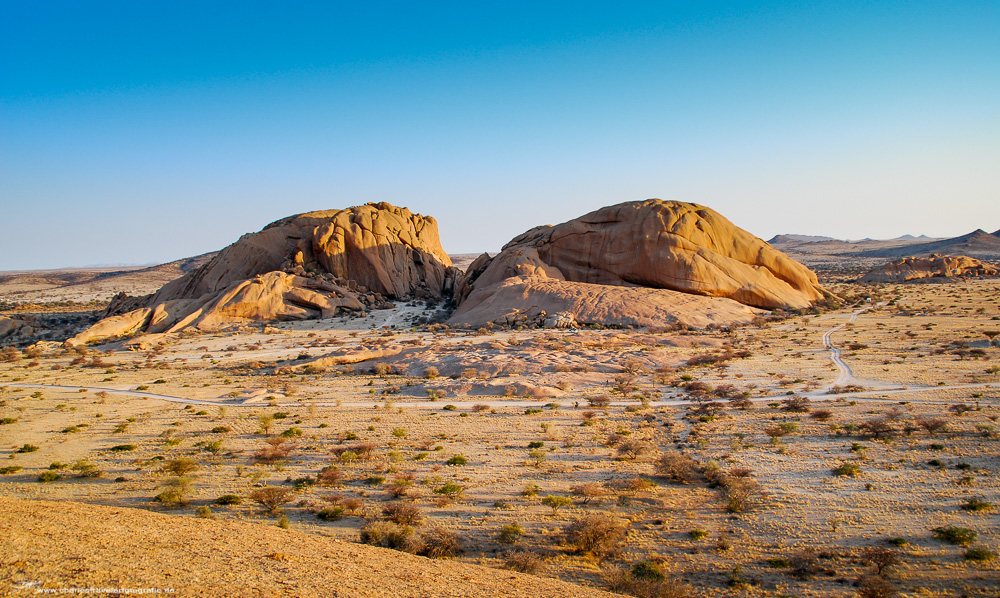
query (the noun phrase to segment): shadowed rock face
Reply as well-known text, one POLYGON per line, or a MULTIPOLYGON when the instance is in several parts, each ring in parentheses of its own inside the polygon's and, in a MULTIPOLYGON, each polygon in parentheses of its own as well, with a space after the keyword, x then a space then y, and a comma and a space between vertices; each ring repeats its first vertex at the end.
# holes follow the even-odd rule
POLYGON ((860 278, 857 282, 870 283, 902 282, 937 277, 943 278, 979 276, 995 276, 1000 274, 1000 268, 971 257, 963 256, 947 256, 933 255, 929 257, 906 257, 873 269, 860 278))
MULTIPOLYGON (((459 306, 452 321, 478 324, 486 315, 476 308, 489 303, 495 311, 509 310, 514 313, 549 310, 516 285, 516 281, 531 286, 541 279, 560 282, 567 294, 578 294, 577 284, 658 289, 715 298, 725 298, 747 306, 765 309, 807 307, 824 296, 814 273, 761 240, 738 228, 713 210, 694 204, 654 199, 610 206, 557 226, 536 227, 514 239, 492 260, 487 255, 474 262, 457 290, 459 306)), ((620 313, 606 313, 602 318, 606 324, 630 320, 628 292, 615 293, 621 301, 620 313)), ((509 314, 499 313, 486 321, 505 320, 509 314)), ((747 310, 726 309, 733 314, 751 312, 747 310)), ((547 283, 548 295, 559 292, 547 283)), ((661 308, 670 301, 659 300, 661 308)))
POLYGON ((360 312, 372 307, 387 306, 385 298, 440 298, 452 292, 456 272, 440 244, 436 220, 382 202, 348 209, 306 213, 272 223, 259 232, 247 234, 200 267, 167 284, 150 297, 115 296, 102 321, 70 340, 69 345, 124 337, 141 332, 152 333, 177 332, 189 328, 213 330, 255 321, 324 318, 343 312, 360 312))

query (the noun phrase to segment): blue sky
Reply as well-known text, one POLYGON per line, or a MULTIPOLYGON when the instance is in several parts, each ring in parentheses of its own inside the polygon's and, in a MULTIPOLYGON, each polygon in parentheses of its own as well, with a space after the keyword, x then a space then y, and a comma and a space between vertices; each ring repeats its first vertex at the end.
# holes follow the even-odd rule
POLYGON ((790 232, 851 238, 963 234, 977 228, 1000 228, 1000 2, 748 2, 486 3, 26 2, 0 1, 0 270, 165 261, 214 250, 286 214, 386 200, 438 218, 447 252, 494 250, 531 226, 561 222, 605 205, 652 196, 706 204, 759 237, 790 232))

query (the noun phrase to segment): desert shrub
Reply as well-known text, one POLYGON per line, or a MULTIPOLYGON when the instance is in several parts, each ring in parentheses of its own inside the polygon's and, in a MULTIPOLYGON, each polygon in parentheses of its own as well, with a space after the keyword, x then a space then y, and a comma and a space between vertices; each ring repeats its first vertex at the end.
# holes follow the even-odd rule
POLYGON ((876 439, 887 437, 893 435, 896 431, 895 427, 886 419, 879 418, 865 421, 860 425, 860 429, 869 435, 876 439))
POLYGON ((527 497, 532 497, 537 495, 540 490, 540 488, 537 484, 533 483, 529 483, 524 486, 520 494, 527 497))
POLYGON ((619 459, 623 459, 634 460, 643 455, 651 451, 653 447, 650 443, 634 439, 630 439, 619 444, 616 450, 619 459))
POLYGON ((283 461, 289 457, 295 446, 286 442, 286 438, 278 437, 271 437, 266 440, 267 445, 254 453, 252 460, 258 463, 274 464, 283 461))
POLYGON ((422 539, 416 535, 411 527, 397 524, 387 521, 370 521, 363 526, 360 531, 360 541, 365 544, 393 549, 414 554, 418 553, 424 548, 422 539))
POLYGON ((570 493, 580 498, 582 504, 586 505, 595 499, 599 499, 604 493, 603 487, 600 483, 594 482, 589 482, 570 487, 570 493))
POLYGON ((939 432, 947 430, 947 420, 940 418, 917 418, 914 422, 917 426, 921 427, 931 435, 934 435, 939 432))
POLYGON ((343 474, 336 466, 329 466, 325 467, 317 473, 316 480, 317 484, 324 487, 335 486, 341 484, 343 480, 343 474))
POLYGON ((215 517, 211 510, 209 506, 203 505, 196 508, 195 513, 196 517, 201 518, 211 519, 215 519, 215 517))
POLYGON ((814 548, 806 548, 797 553, 789 559, 790 567, 790 573, 794 576, 800 579, 808 579, 823 571, 820 561, 819 553, 814 548))
POLYGON ((601 574, 611 591, 630 594, 639 598, 687 598, 692 595, 690 587, 674 577, 667 577, 660 569, 660 576, 656 577, 656 570, 660 568, 656 563, 649 561, 644 561, 633 566, 632 571, 618 567, 612 567, 604 570, 601 574))
POLYGON ((388 492, 394 497, 399 498, 407 496, 413 485, 413 480, 408 477, 400 477, 395 479, 389 484, 388 492))
POLYGON ((688 532, 689 537, 694 541, 697 541, 703 539, 709 535, 709 532, 701 529, 693 529, 688 532))
POLYGON ((432 366, 425 369, 423 373, 423 377, 427 379, 433 379, 437 378, 440 374, 437 368, 432 366))
POLYGON ((833 413, 829 410, 825 409, 814 410, 810 415, 810 418, 815 419, 819 421, 828 421, 833 417, 833 413))
POLYGON ((608 407, 611 403, 611 398, 606 395, 597 395, 599 396, 587 397, 588 404, 592 407, 597 408, 603 408, 608 407))
POLYGON ((5 466, 0 468, 0 475, 9 475, 15 473, 22 470, 22 466, 5 466))
POLYGON ((781 408, 782 410, 796 413, 802 413, 810 411, 810 405, 811 403, 809 399, 805 397, 797 397, 791 397, 783 400, 781 408))
POLYGON ((293 426, 283 431, 280 436, 284 438, 289 438, 298 437, 303 435, 303 431, 299 428, 293 426))
POLYGON ((419 525, 423 519, 420 510, 416 505, 400 502, 392 502, 384 505, 382 511, 385 518, 393 523, 405 525, 419 525))
POLYGON ((861 562, 866 565, 872 566, 876 575, 881 576, 887 574, 889 569, 899 564, 900 560, 896 552, 880 546, 866 548, 862 553, 861 562))
POLYGON ((38 476, 38 481, 43 483, 57 481, 61 479, 61 475, 53 471, 45 471, 38 476))
POLYGON ((620 522, 605 514, 594 514, 575 519, 564 530, 566 542, 578 552, 585 553, 590 553, 600 558, 616 553, 627 537, 627 525, 620 522))
POLYGON ((986 562, 994 560, 998 554, 982 546, 978 547, 973 547, 966 550, 963 555, 964 559, 977 562, 986 562))
POLYGON ((932 530, 934 537, 943 541, 956 545, 962 545, 966 546, 974 542, 978 534, 973 530, 966 528, 948 525, 950 526, 937 527, 932 530))
POLYGON ((167 461, 163 464, 162 469, 165 472, 177 476, 184 476, 196 471, 199 467, 196 461, 190 458, 183 457, 167 461))
POLYGON ((184 476, 174 476, 166 479, 160 486, 164 489, 154 497, 154 501, 169 505, 176 505, 180 506, 187 503, 187 495, 193 482, 193 478, 184 476))
POLYGON ((636 563, 632 566, 630 573, 633 578, 648 580, 661 580, 666 577, 661 568, 656 562, 647 560, 636 563))
POLYGON ((39 450, 39 446, 25 443, 15 452, 20 453, 30 453, 39 450))
POLYGON ((504 567, 510 570, 517 571, 522 573, 535 574, 541 570, 543 566, 543 561, 537 554, 529 551, 514 551, 507 552, 502 555, 504 567))
POLYGON ((961 505, 961 509, 974 512, 980 512, 992 509, 995 506, 980 497, 973 497, 961 505))
POLYGON ((847 476, 852 477, 856 477, 861 474, 861 467, 855 463, 851 462, 845 462, 832 470, 833 476, 843 477, 847 476))
POLYGON ((561 508, 572 505, 572 500, 568 497, 552 495, 547 495, 541 501, 543 505, 548 506, 553 509, 553 514, 557 513, 561 508))
POLYGON ((860 598, 896 598, 899 594, 895 587, 889 581, 882 577, 877 575, 865 575, 857 582, 857 596, 860 598))
POLYGON ((501 544, 511 545, 516 543, 525 533, 524 529, 517 523, 512 523, 501 527, 499 532, 497 535, 497 542, 501 544))
POLYGON ((138 447, 133 444, 122 444, 118 445, 112 446, 109 450, 116 452, 126 452, 134 450, 138 447))
POLYGON ((286 488, 275 486, 266 486, 254 490, 249 494, 249 498, 266 508, 270 514, 275 515, 280 514, 282 505, 291 501, 292 497, 292 491, 286 488))
POLYGON ((727 477, 724 484, 721 487, 721 492, 726 505, 727 511, 731 513, 741 513, 751 510, 758 502, 763 495, 763 491, 759 483, 754 479, 747 477, 727 477))
POLYGON ((465 491, 463 487, 453 482, 449 481, 434 490, 434 493, 443 495, 451 498, 460 496, 465 491))
POLYGON ((227 506, 236 505, 242 504, 242 498, 237 495, 233 494, 226 494, 219 497, 215 500, 215 504, 227 506))
POLYGON ((317 518, 323 521, 336 521, 342 519, 346 509, 340 505, 336 505, 331 507, 325 507, 317 512, 317 518))
POLYGON ((423 546, 419 553, 430 558, 444 558, 453 556, 462 550, 459 535, 455 532, 442 527, 435 527, 421 534, 421 538, 423 546))
POLYGON ((216 426, 211 429, 212 434, 213 433, 226 433, 231 432, 231 428, 230 428, 226 426, 216 426))
POLYGON ((84 459, 80 459, 70 467, 71 471, 75 471, 80 478, 99 478, 103 473, 97 466, 84 459))
POLYGON ((18 418, 8 417, 3 417, 5 418, 0 418, 0 425, 8 425, 16 423, 18 420, 18 418))
POLYGON ((537 468, 547 459, 547 454, 544 450, 540 449, 534 449, 529 452, 529 458, 537 468))
POLYGON ((673 481, 680 482, 690 482, 695 480, 699 470, 699 463, 691 457, 674 450, 665 453, 655 462, 654 467, 656 473, 673 481))
POLYGON ((462 455, 454 455, 446 461, 446 464, 452 466, 461 466, 467 464, 467 458, 462 455))
POLYGON ((948 407, 948 410, 955 414, 956 416, 960 416, 967 412, 975 410, 974 406, 962 403, 958 403, 952 405, 948 407))

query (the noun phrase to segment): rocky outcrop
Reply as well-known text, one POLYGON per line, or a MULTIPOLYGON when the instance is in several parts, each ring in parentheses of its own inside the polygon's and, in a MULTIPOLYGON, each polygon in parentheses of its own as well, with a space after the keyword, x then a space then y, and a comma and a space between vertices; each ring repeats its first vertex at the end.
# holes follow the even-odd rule
POLYGON ((560 225, 537 227, 515 238, 494 258, 484 255, 473 262, 457 289, 458 308, 450 321, 475 325, 535 317, 564 312, 580 323, 624 324, 679 321, 691 325, 751 319, 754 309, 805 308, 824 296, 814 273, 710 209, 694 204, 653 199, 609 206, 560 225))
POLYGON ((214 330, 256 321, 325 318, 344 313, 364 313, 367 309, 391 307, 390 298, 441 298, 451 293, 457 273, 440 244, 436 220, 382 202, 343 210, 313 212, 283 219, 238 240, 200 267, 167 284, 153 295, 142 297, 115 296, 111 302, 102 321, 68 341, 70 345, 128 337, 137 333, 168 333, 187 329, 214 330))
POLYGON ((150 299, 150 305, 170 300, 200 297, 230 287, 234 284, 271 271, 287 271, 298 274, 329 273, 342 287, 352 283, 366 292, 378 293, 391 299, 414 295, 420 297, 440 297, 450 294, 454 274, 447 271, 452 262, 441 246, 436 219, 382 202, 347 209, 311 212, 283 219, 269 225, 259 232, 245 235, 222 251, 209 262, 186 275, 165 285, 150 299))
POLYGON ((959 256, 932 255, 928 257, 906 257, 873 269, 860 278, 857 282, 864 283, 896 283, 933 278, 946 278, 992 276, 1000 275, 1000 268, 971 257, 959 256))

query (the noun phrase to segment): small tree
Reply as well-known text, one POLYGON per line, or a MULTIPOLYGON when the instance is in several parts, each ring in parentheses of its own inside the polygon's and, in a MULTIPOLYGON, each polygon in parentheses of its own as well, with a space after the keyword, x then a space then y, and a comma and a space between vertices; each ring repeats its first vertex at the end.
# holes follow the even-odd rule
POLYGON ((570 498, 562 496, 548 495, 541 500, 542 504, 551 507, 554 516, 558 512, 560 508, 568 506, 572 504, 572 500, 570 498))
POLYGON ((627 525, 605 514, 595 514, 576 519, 565 528, 565 536, 567 543, 579 552, 593 554, 599 558, 603 558, 617 552, 627 536, 627 525))
POLYGON ((266 487, 256 489, 250 493, 249 498, 265 507, 271 515, 275 515, 280 514, 282 505, 290 501, 292 497, 292 493, 290 489, 274 486, 264 486, 266 487))

